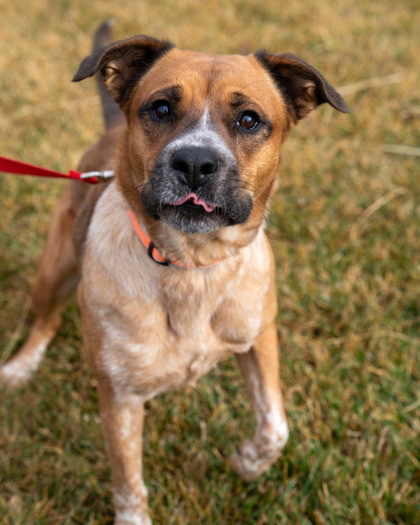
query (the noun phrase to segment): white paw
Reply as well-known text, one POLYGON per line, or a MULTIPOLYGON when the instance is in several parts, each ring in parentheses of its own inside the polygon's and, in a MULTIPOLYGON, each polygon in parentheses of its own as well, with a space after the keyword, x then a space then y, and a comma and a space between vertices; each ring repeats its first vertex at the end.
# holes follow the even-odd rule
POLYGON ((129 511, 123 512, 118 512, 115 518, 114 525, 152 525, 152 521, 149 515, 141 515, 133 513, 129 511))
POLYGON ((266 429, 257 434, 252 441, 247 442, 240 446, 230 458, 230 462, 233 469, 244 481, 252 481, 269 469, 279 456, 288 439, 288 432, 287 423, 285 423, 275 431, 267 432, 266 429))
POLYGON ((273 456, 265 457, 259 456, 254 446, 250 443, 246 443, 237 449, 230 458, 230 462, 233 469, 243 480, 249 482, 254 480, 267 470, 277 458, 278 454, 273 456))

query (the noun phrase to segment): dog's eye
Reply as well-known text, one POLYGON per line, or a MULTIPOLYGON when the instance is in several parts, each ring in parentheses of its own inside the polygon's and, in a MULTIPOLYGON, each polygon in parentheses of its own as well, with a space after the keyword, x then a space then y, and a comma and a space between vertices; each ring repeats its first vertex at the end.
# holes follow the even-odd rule
POLYGON ((150 114, 151 113, 152 120, 159 121, 166 121, 170 119, 171 115, 171 109, 168 103, 164 101, 158 101, 153 104, 150 114))
POLYGON ((251 130, 255 130, 260 122, 257 114, 253 112, 249 111, 243 113, 238 121, 238 125, 242 128, 249 131, 251 130))

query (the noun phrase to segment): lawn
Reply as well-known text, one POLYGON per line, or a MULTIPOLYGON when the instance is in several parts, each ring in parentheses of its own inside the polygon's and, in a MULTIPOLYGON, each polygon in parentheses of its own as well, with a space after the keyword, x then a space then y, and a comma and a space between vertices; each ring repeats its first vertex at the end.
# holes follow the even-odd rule
MULTIPOLYGON (((248 53, 261 49, 293 52, 318 69, 344 96, 352 112, 345 116, 324 105, 299 124, 284 147, 279 189, 273 200, 267 230, 276 255, 282 383, 291 434, 283 455, 267 474, 247 485, 236 477, 226 460, 239 441, 252 433, 254 418, 234 358, 225 362, 199 382, 197 389, 161 396, 148 403, 145 433, 145 474, 153 523, 165 525, 364 524, 420 524, 420 231, 420 12, 418 1, 311 0, 291 2, 248 0, 109 1, 55 0, 0 0, 0 154, 62 171, 74 168, 82 151, 102 132, 100 107, 94 82, 69 83, 81 59, 90 52, 92 33, 101 20, 115 18, 115 40, 139 33, 168 38, 180 47, 215 53, 248 53)), ((17 525, 48 524, 111 524, 113 519, 109 468, 100 427, 94 379, 84 361, 78 306, 73 296, 65 313, 65 322, 35 377, 17 392, 0 392, 0 523, 17 525)), ((64 182, 0 174, 0 363, 15 352, 25 338, 31 320, 29 290, 47 234, 52 211, 64 186, 64 182)))

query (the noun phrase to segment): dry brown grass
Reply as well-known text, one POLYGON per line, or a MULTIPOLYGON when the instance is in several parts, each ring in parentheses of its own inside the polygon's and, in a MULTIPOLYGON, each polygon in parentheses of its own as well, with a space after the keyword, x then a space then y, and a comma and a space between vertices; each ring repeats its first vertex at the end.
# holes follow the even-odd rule
MULTIPOLYGON (((145 463, 152 517, 158 524, 353 524, 419 523, 419 353, 420 285, 419 200, 420 92, 419 85, 420 11, 416 0, 402 2, 353 0, 285 2, 262 0, 152 2, 127 0, 122 8, 114 2, 0 0, 0 98, 1 154, 65 171, 74 167, 80 154, 102 131, 99 103, 93 81, 77 85, 69 83, 82 57, 90 51, 92 30, 108 16, 116 18, 116 39, 140 32, 172 39, 179 47, 217 53, 251 52, 260 48, 293 52, 318 68, 336 87, 342 86, 352 113, 346 117, 324 106, 299 125, 284 148, 280 189, 273 204, 268 229, 278 260, 279 320, 283 362, 282 377, 292 436, 279 463, 257 482, 245 485, 234 476, 225 460, 237 441, 252 430, 251 413, 234 362, 229 361, 201 381, 196 391, 163 396, 150 403, 146 432, 145 463)), ((66 313, 65 324, 34 381, 14 395, 2 394, 0 409, 0 522, 5 524, 112 523, 108 468, 98 419, 94 381, 82 359, 79 316, 74 298, 66 313)), ((27 333, 29 312, 28 291, 47 233, 50 215, 64 183, 0 175, 1 208, 0 225, 0 337, 3 359, 14 351, 27 333)))

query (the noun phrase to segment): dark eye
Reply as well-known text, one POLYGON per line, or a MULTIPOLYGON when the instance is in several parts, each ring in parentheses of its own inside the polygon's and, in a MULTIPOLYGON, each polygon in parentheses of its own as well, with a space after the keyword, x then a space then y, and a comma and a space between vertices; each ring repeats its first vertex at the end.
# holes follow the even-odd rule
POLYGON ((257 114, 253 112, 244 112, 241 116, 238 122, 239 126, 243 128, 248 131, 256 129, 259 123, 260 122, 257 114))
POLYGON ((152 107, 151 112, 152 119, 156 121, 169 120, 171 116, 171 111, 170 107, 168 103, 164 101, 158 101, 154 103, 152 107))

